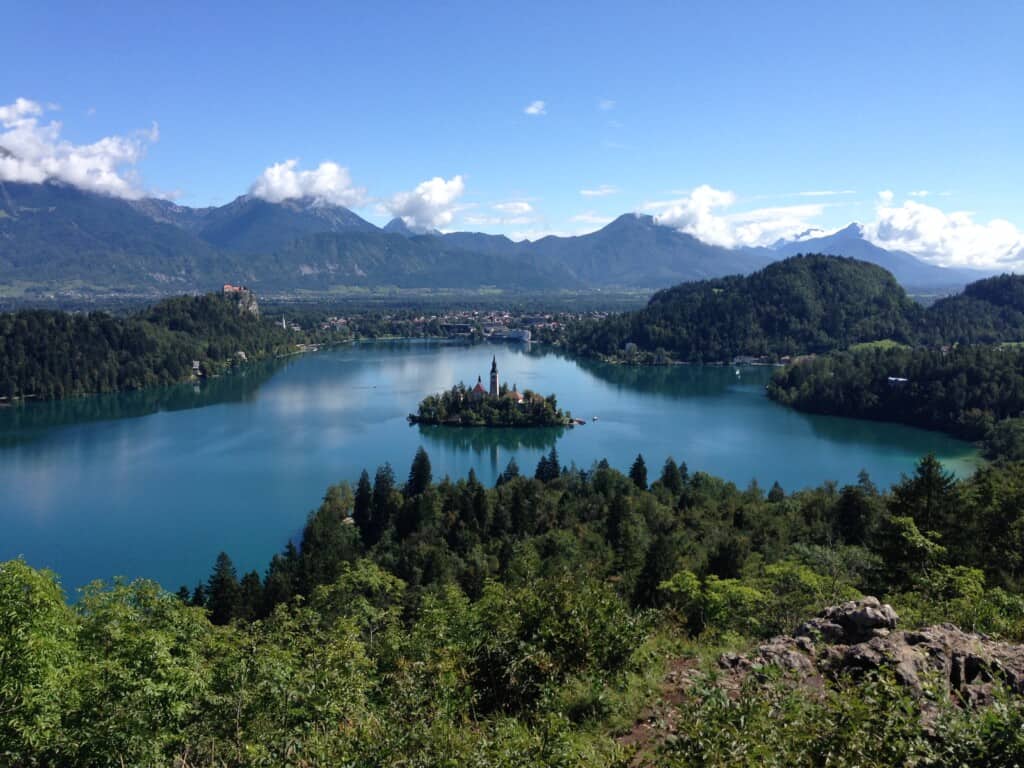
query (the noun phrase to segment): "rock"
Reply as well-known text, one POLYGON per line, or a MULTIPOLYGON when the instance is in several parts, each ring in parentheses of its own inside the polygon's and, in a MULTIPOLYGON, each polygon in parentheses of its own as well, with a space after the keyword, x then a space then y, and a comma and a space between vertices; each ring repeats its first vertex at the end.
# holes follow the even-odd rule
POLYGON ((998 642, 981 634, 965 632, 954 625, 946 624, 909 631, 896 630, 898 617, 892 607, 870 597, 827 608, 816 618, 802 624, 790 635, 778 636, 761 645, 751 657, 724 653, 719 662, 720 667, 733 677, 741 677, 752 671, 771 665, 787 670, 811 686, 820 685, 822 677, 858 676, 889 669, 900 684, 905 686, 921 699, 923 712, 935 706, 928 704, 937 682, 954 701, 966 704, 992 703, 996 687, 1002 685, 1015 694, 1024 695, 1024 646, 998 642))

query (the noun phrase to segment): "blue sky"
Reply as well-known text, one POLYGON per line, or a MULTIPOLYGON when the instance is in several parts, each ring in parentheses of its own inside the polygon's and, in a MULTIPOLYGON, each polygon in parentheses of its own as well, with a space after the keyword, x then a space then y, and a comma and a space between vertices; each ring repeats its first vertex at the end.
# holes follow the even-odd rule
POLYGON ((188 205, 222 204, 251 189, 267 168, 288 161, 259 186, 272 196, 316 189, 381 224, 397 212, 414 225, 502 232, 519 237, 588 231, 621 212, 648 211, 664 223, 726 245, 766 242, 813 226, 829 230, 855 220, 865 223, 870 237, 942 263, 1016 263, 1024 258, 1022 192, 1024 109, 1022 98, 1024 5, 1004 3, 485 3, 272 4, 106 3, 101 7, 41 2, 12 4, 5 12, 4 67, 0 69, 0 105, 9 105, 0 140, 13 153, 64 153, 63 165, 80 161, 75 151, 108 136, 128 142, 100 170, 125 181, 113 194, 168 193, 188 205), (18 97, 34 102, 36 109, 12 109, 18 97), (53 120, 60 129, 36 141, 53 120))

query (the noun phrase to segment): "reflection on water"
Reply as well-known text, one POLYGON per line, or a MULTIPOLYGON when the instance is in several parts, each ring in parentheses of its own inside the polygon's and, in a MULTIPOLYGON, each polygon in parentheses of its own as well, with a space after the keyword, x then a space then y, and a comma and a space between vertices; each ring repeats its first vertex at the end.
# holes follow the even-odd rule
MULTIPOLYGON (((456 427, 434 425, 417 425, 420 437, 429 454, 436 455, 440 448, 444 454, 454 453, 471 453, 487 468, 489 476, 495 477, 504 470, 510 458, 527 453, 547 454, 567 429, 563 427, 518 428, 456 427)), ((532 473, 532 467, 522 466, 520 470, 532 473)))
POLYGON ((763 391, 771 369, 688 366, 634 368, 575 360, 536 348, 404 342, 358 344, 258 366, 203 384, 0 409, 0 561, 23 553, 31 564, 54 568, 72 589, 100 576, 149 576, 171 588, 205 578, 218 552, 228 550, 240 570, 261 569, 318 503, 327 484, 358 479, 360 471, 389 461, 403 477, 418 446, 428 449, 435 477, 464 477, 472 468, 483 482, 492 483, 513 457, 524 474, 531 474, 539 459, 555 445, 563 463, 586 467, 603 458, 624 472, 641 451, 654 473, 667 456, 745 486, 754 477, 766 488, 777 479, 788 491, 830 480, 853 483, 863 467, 881 487, 898 480, 924 452, 933 451, 957 472, 969 471, 973 447, 942 435, 897 426, 800 414, 770 402, 763 391), (558 397, 560 406, 587 422, 573 429, 501 429, 410 426, 406 419, 424 396, 486 374, 496 354, 502 381, 558 397))
POLYGON ((64 425, 140 417, 163 411, 174 411, 199 408, 226 402, 244 402, 253 398, 260 386, 297 358, 289 357, 263 361, 253 364, 233 373, 198 383, 190 383, 125 392, 42 402, 33 402, 0 408, 0 448, 9 447, 41 437, 50 429, 64 425))

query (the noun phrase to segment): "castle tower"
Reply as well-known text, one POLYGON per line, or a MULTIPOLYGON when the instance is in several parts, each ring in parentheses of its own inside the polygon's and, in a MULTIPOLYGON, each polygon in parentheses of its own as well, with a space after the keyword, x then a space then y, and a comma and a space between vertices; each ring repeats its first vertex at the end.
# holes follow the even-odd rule
POLYGON ((490 395, 493 397, 497 397, 499 393, 499 379, 496 361, 496 357, 492 357, 492 364, 490 372, 490 395))

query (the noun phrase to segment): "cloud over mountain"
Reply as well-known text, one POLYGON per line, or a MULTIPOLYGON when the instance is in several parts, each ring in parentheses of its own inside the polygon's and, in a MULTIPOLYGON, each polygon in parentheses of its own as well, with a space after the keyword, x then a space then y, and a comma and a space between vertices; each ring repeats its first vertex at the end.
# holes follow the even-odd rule
POLYGON ((297 170, 298 159, 289 160, 269 166, 252 185, 250 192, 253 196, 275 203, 298 198, 312 198, 320 202, 349 207, 359 206, 366 202, 366 189, 354 186, 348 169, 330 161, 322 162, 317 168, 310 170, 297 170))
POLYGON ((383 205, 394 216, 401 218, 406 225, 415 230, 437 229, 444 228, 452 222, 456 208, 456 201, 463 194, 465 187, 462 175, 457 175, 448 180, 438 176, 422 182, 412 191, 398 193, 383 205))
POLYGON ((1021 268, 1024 257, 1024 233, 1008 220, 994 219, 986 223, 977 222, 971 212, 963 211, 946 212, 936 207, 912 200, 907 200, 895 206, 893 193, 887 190, 879 194, 875 221, 865 226, 865 237, 881 247, 906 251, 928 261, 947 266, 986 268, 1021 268))
POLYGON ((155 122, 149 131, 140 131, 128 136, 108 136, 90 144, 77 145, 60 138, 62 124, 58 121, 41 122, 44 113, 55 108, 19 97, 13 104, 0 105, 0 174, 0 181, 39 183, 52 180, 58 180, 82 189, 117 197, 133 199, 144 196, 133 167, 144 157, 147 146, 158 140, 159 132, 155 122))

